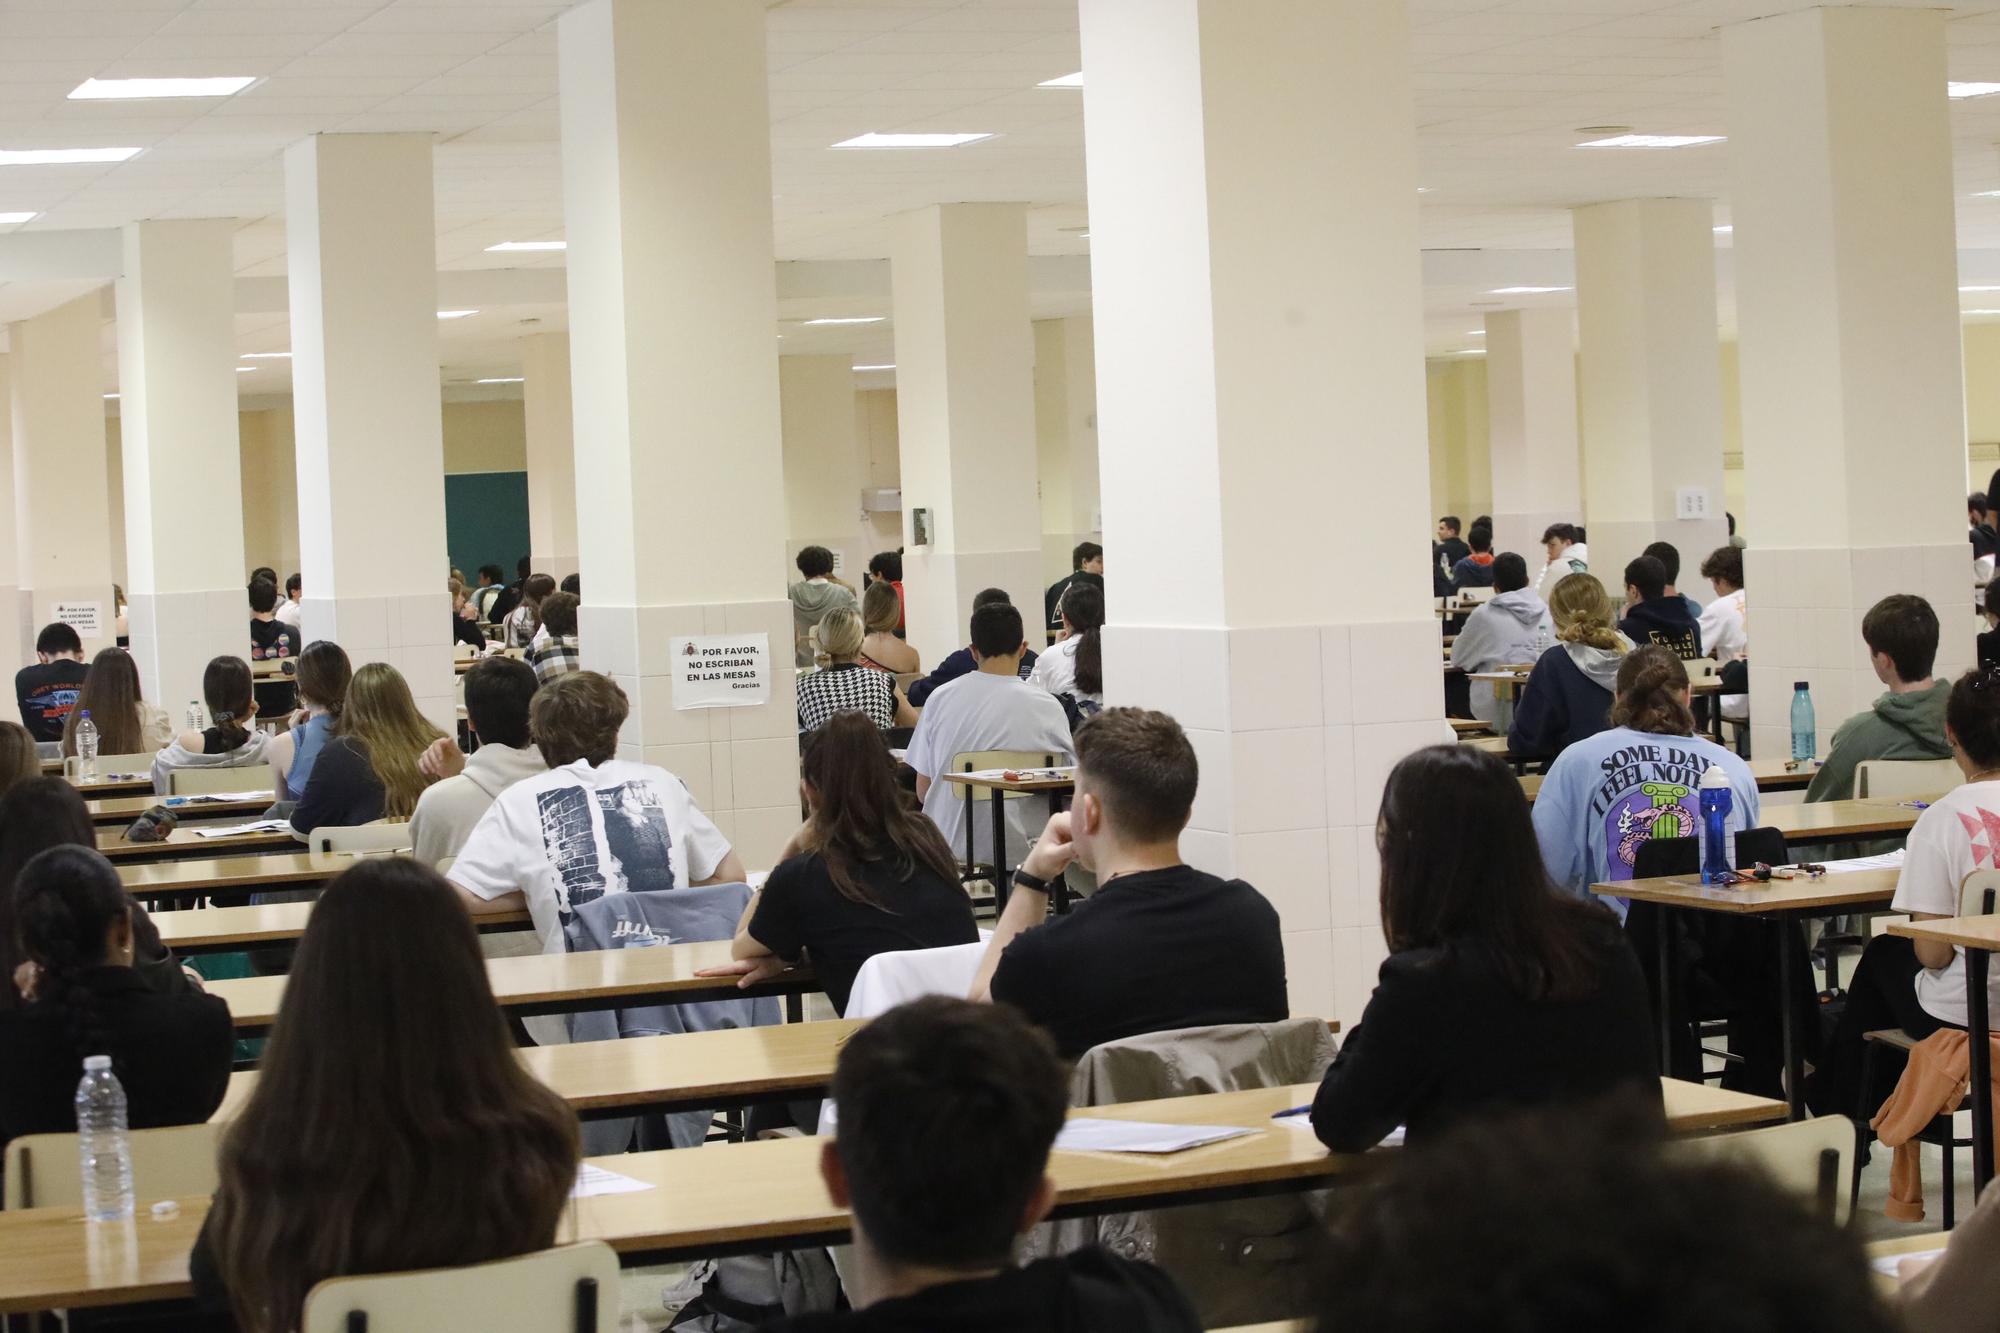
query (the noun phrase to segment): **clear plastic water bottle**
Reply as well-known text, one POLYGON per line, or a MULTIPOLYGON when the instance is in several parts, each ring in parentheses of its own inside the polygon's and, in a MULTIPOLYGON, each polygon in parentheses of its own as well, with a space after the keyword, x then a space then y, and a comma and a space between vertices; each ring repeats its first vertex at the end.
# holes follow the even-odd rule
POLYGON ((1815 715, 1807 681, 1797 681, 1794 686, 1794 695, 1791 703, 1790 720, 1792 739, 1792 759, 1802 763, 1813 761, 1816 754, 1816 726, 1815 715))
POLYGON ((1733 794, 1726 771, 1718 764, 1711 764, 1701 779, 1699 794, 1701 823, 1699 827, 1702 883, 1709 884, 1726 882, 1732 869, 1728 843, 1727 822, 1733 810, 1733 794))
POLYGON ((79 764, 78 768, 80 779, 88 780, 97 776, 96 767, 99 750, 99 732, 91 717, 90 710, 82 710, 74 736, 79 764))
POLYGON ((186 730, 200 732, 204 727, 204 716, 202 706, 199 700, 191 700, 186 710, 185 721, 186 730))
POLYGON ((84 1073, 75 1095, 84 1211, 87 1219, 94 1222, 122 1221, 134 1217, 134 1188, 127 1120, 128 1112, 126 1093, 112 1070, 110 1056, 95 1055, 84 1058, 84 1073))

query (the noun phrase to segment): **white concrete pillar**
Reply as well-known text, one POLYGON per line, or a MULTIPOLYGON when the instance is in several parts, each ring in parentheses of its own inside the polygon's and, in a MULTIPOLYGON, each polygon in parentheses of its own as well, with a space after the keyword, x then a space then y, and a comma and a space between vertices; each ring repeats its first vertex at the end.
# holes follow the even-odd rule
POLYGON ((545 333, 524 338, 521 342, 531 550, 533 568, 559 580, 578 571, 576 489, 569 334, 545 333))
POLYGON ((436 326, 436 260, 430 136, 415 134, 320 135, 295 144, 285 155, 290 302, 304 636, 338 641, 356 665, 386 661, 403 672, 421 709, 447 732, 455 726, 443 492, 443 455, 436 326))
POLYGON ((869 485, 869 460, 859 428, 852 357, 844 355, 786 356, 779 358, 788 559, 805 545, 822 545, 835 553, 838 576, 860 589, 864 587, 867 563, 874 553, 871 528, 863 522, 862 493, 869 485))
POLYGON ((585 664, 617 677, 634 703, 622 750, 678 774, 754 870, 768 869, 798 821, 796 711, 792 680, 778 380, 764 15, 762 0, 593 0, 562 15, 558 36, 581 570, 586 597, 580 631, 585 664), (760 631, 769 635, 775 679, 770 703, 750 708, 675 711, 668 643, 673 635, 760 631))
POLYGON ((1930 599, 1943 627, 1937 670, 1947 676, 1971 664, 1973 616, 1961 507, 1966 465, 1944 14, 1932 11, 1829 7, 1724 29, 1746 481, 1753 741, 1760 757, 1789 754, 1789 695, 1796 679, 1812 684, 1822 754, 1835 726, 1880 693, 1859 634, 1859 617, 1885 594, 1914 592, 1930 599))
POLYGON ((973 597, 986 586, 1007 589, 1030 627, 1038 622, 1043 587, 1034 408, 1033 339, 1029 317, 1025 207, 1018 204, 952 204, 927 207, 894 219, 891 245, 904 529, 908 637, 926 662, 935 662, 965 642, 973 597), (915 512, 929 512, 929 541, 917 542, 915 512))
POLYGON ((16 524, 16 538, 0 542, 0 680, 9 680, 14 671, 35 660, 32 650, 33 634, 31 597, 21 588, 19 527, 17 518, 12 411, 12 357, 0 353, 0 518, 16 524))
POLYGON ((1043 538, 1043 581, 1050 585, 1073 569, 1071 555, 1075 544, 1086 540, 1102 542, 1093 323, 1088 315, 1034 322, 1036 416, 1043 538))
POLYGON ((30 614, 29 638, 53 618, 57 602, 99 606, 101 633, 82 637, 86 657, 115 642, 105 410, 102 386, 102 297, 96 291, 11 326, 12 403, 19 579, 30 614))
POLYGON ((1275 903, 1283 919, 1293 1011, 1354 1020, 1370 993, 1383 952, 1373 829, 1384 779, 1394 762, 1444 732, 1437 629, 1427 568, 1430 530, 1415 137, 1407 24, 1402 1, 1082 0, 1081 21, 1105 536, 1113 612, 1104 650, 1108 701, 1167 709, 1190 731, 1203 772, 1184 855, 1206 870, 1245 877, 1275 903))
POLYGON ((248 652, 234 320, 233 223, 227 220, 139 222, 124 228, 124 272, 117 282, 121 439, 130 643, 147 697, 176 717, 179 703, 200 696, 203 670, 211 657, 248 652))
POLYGON ((1570 309, 1555 307, 1490 312, 1485 316, 1494 552, 1519 552, 1528 562, 1532 576, 1539 574, 1543 559, 1540 536, 1551 523, 1578 523, 1582 516, 1574 315, 1570 309))
POLYGON ((1591 569, 1619 601, 1625 565, 1653 541, 1670 541, 1681 553, 1685 579, 1698 590, 1700 561, 1727 540, 1723 480, 1723 435, 1712 207, 1702 199, 1638 199, 1575 209, 1584 495, 1591 569), (1677 494, 1692 487, 1705 495, 1707 517, 1678 519, 1677 494))

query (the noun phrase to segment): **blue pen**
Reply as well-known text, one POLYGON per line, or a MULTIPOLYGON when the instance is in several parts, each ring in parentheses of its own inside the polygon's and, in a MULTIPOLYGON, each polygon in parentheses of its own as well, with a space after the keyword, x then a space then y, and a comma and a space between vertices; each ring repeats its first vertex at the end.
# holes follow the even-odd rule
POLYGON ((1309 1114, 1313 1107, 1309 1105, 1292 1108, 1275 1113, 1271 1118, 1279 1119, 1309 1114))

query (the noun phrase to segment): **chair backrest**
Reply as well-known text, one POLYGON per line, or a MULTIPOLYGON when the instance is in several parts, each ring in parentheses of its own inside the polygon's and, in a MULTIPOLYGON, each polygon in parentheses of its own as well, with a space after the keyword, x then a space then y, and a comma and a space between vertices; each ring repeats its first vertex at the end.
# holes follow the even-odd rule
POLYGON ((311 848, 322 853, 354 853, 388 851, 408 851, 413 845, 410 825, 407 821, 379 822, 353 826, 322 826, 311 833, 311 848))
POLYGON ((904 672, 895 674, 895 683, 897 691, 906 696, 911 685, 924 677, 922 672, 904 672))
POLYGON ((1962 774, 1953 758, 1930 760, 1866 760, 1857 765, 1853 792, 1857 799, 1928 797, 1940 795, 1955 788, 1962 781, 1962 774))
MULTIPOLYGON (((1634 859, 1634 879, 1698 874, 1700 870, 1699 837, 1651 839, 1639 845, 1634 859)), ((1738 831, 1735 841, 1737 869, 1751 869, 1760 861, 1772 865, 1786 864, 1790 859, 1782 830, 1766 826, 1738 831)))
POLYGON ((1992 915, 2000 901, 2000 869, 1990 869, 1972 871, 1961 883, 1959 914, 1964 916, 1992 915))
POLYGON ((1722 664, 1711 657, 1702 657, 1685 661, 1684 666, 1691 682, 1697 682, 1715 677, 1720 673, 1722 664))
POLYGON ((39 741, 35 743, 38 758, 45 760, 59 760, 63 757, 61 743, 56 741, 39 741))
MULTIPOLYGON (((216 1159, 222 1125, 216 1121, 192 1125, 133 1130, 129 1135, 136 1198, 154 1200, 212 1194, 219 1184, 216 1159)), ((4 1207, 8 1211, 31 1207, 77 1207, 82 1203, 79 1138, 74 1132, 19 1136, 8 1143, 5 1156, 4 1207)))
MULTIPOLYGON (((94 772, 100 777, 116 774, 145 774, 150 772, 155 756, 152 752, 140 754, 108 755, 99 754, 94 772)), ((75 779, 80 771, 80 760, 75 756, 67 756, 64 761, 64 775, 75 779)))
MULTIPOLYGON (((999 770, 1041 769, 1058 766, 1061 757, 1052 753, 999 750, 971 752, 961 752, 954 755, 949 770, 960 773, 999 770)), ((995 788, 968 786, 960 793, 963 798, 978 802, 990 801, 996 794, 1006 799, 1021 799, 1030 793, 1022 792, 997 792, 995 788)))
POLYGON ((431 1333, 438 1329, 475 1328, 490 1333, 615 1333, 619 1318, 619 1266, 615 1253, 603 1242, 586 1242, 466 1267, 329 1279, 313 1287, 306 1300, 299 1333, 431 1333))
POLYGON ((1494 589, 1490 586, 1470 586, 1460 590, 1458 595, 1461 605, 1481 604, 1491 600, 1496 594, 1494 589))
POLYGON ((1780 1186, 1797 1194, 1826 1219, 1840 1226, 1847 1222, 1851 1201, 1848 1179, 1856 1142, 1855 1123, 1840 1114, 1702 1138, 1677 1138, 1669 1142, 1666 1151, 1689 1161, 1730 1161, 1752 1164, 1766 1171, 1780 1186))
POLYGON ((168 794, 173 795, 190 795, 219 792, 274 791, 274 773, 271 764, 253 764, 236 767, 176 768, 168 770, 168 794))

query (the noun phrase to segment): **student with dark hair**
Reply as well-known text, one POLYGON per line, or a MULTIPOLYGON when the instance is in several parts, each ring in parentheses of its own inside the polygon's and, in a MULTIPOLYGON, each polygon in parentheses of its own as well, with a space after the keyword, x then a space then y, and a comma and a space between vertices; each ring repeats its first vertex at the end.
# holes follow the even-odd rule
POLYGON ((1619 1333, 1761 1333, 1781 1329, 1811 1329, 1819 1333, 1893 1333, 1899 1326, 1884 1310, 1855 1228, 1838 1227, 1759 1170, 1739 1160, 1696 1157, 1645 1141, 1645 1130, 1610 1106, 1566 1113, 1490 1117, 1464 1125, 1424 1152, 1404 1153, 1332 1197, 1316 1327, 1326 1333, 1366 1330, 1429 1333, 1615 1330, 1619 1333))
POLYGON ((473 601, 478 610, 480 619, 487 623, 498 623, 505 613, 502 609, 497 617, 494 612, 505 591, 505 572, 498 564, 490 563, 480 567, 477 572, 478 585, 473 595, 473 601))
POLYGON ((1983 667, 2000 662, 2000 577, 1987 584, 1980 596, 1980 608, 1982 617, 1987 628, 1976 636, 1977 665, 1983 667))
POLYGON ((1932 676, 1940 634, 1938 619, 1925 598, 1899 593, 1877 602, 1863 617, 1861 632, 1875 675, 1887 689, 1866 711, 1850 717, 1835 730, 1827 756, 1813 776, 1805 797, 1808 802, 1849 799, 1854 795, 1855 771, 1866 760, 1938 760, 1953 755, 1946 729, 1946 709, 1952 686, 1932 676))
POLYGON ((1988 495, 1981 492, 1972 492, 1968 500, 1969 538, 1974 559, 2000 556, 2000 536, 1989 522, 1988 495))
POLYGON ((0 1066, 9 1072, 0 1083, 0 1145, 24 1134, 75 1131, 74 1097, 86 1057, 107 1054, 128 1098, 128 1124, 132 1129, 205 1122, 220 1105, 228 1082, 235 1038, 229 1012, 223 1001, 190 990, 165 995, 146 984, 134 967, 137 951, 132 905, 114 867, 93 849, 58 845, 28 860, 12 884, 15 935, 31 969, 23 1005, 0 1013, 0 1066))
POLYGON ((1092 1247, 1014 1267, 1015 1245, 1050 1212, 1056 1189, 1047 1174, 1049 1152, 1067 1112, 1068 1074, 1044 1037, 1008 1010, 935 995, 890 1010, 854 1034, 842 1048, 831 1089, 840 1110, 839 1133, 821 1148, 821 1173, 833 1202, 852 1211, 857 1274, 851 1290, 853 1310, 796 1316, 767 1327, 781 1333, 1194 1333, 1202 1326, 1191 1305, 1163 1270, 1092 1247))
POLYGON ((1569 574, 1588 572, 1588 549, 1583 539, 1582 530, 1571 524, 1557 523, 1547 526, 1542 537, 1547 561, 1536 582, 1537 593, 1546 604, 1556 583, 1569 574))
POLYGON ((105 755, 151 754, 172 739, 173 728, 164 711, 144 700, 137 665, 126 650, 112 646, 101 650, 93 660, 73 709, 63 721, 62 752, 66 758, 77 754, 75 731, 82 718, 89 715, 99 734, 98 753, 105 755))
POLYGON ((544 773, 548 766, 530 738, 529 711, 539 685, 535 671, 523 661, 493 656, 475 663, 463 677, 467 725, 479 745, 467 756, 451 736, 439 738, 423 754, 418 767, 435 781, 419 798, 411 817, 412 857, 431 867, 459 853, 476 825, 499 794, 513 784, 544 773))
POLYGON ((1314 1131, 1332 1151, 1364 1152, 1398 1126, 1407 1126, 1406 1144, 1424 1147, 1447 1125, 1516 1106, 1574 1104, 1621 1092, 1658 1112, 1661 1094, 1645 979, 1615 916, 1603 907, 1554 891, 1538 849, 1527 802, 1509 766, 1498 757, 1465 746, 1438 746, 1407 756, 1391 771, 1376 821, 1382 924, 1390 952, 1366 1009, 1323 1078, 1312 1113, 1314 1131))
MULTIPOLYGON (((1553 638, 1553 625, 1548 608, 1528 585, 1526 562, 1517 554, 1508 552, 1497 557, 1492 565, 1494 596, 1471 611, 1450 648, 1452 667, 1467 673, 1487 672, 1504 665, 1536 662, 1553 638)), ((1492 681, 1472 681, 1469 696, 1473 715, 1490 724, 1505 721, 1492 681)))
POLYGON ((574 594, 553 591, 542 602, 540 608, 541 626, 535 643, 528 652, 527 659, 538 681, 545 684, 559 676, 582 669, 578 639, 578 600, 574 594))
POLYGON ((558 590, 580 598, 580 574, 572 573, 565 576, 560 582, 558 590))
POLYGON ((1670 598, 1678 597, 1685 605, 1690 614, 1699 620, 1702 615, 1701 603, 1678 588, 1677 583, 1682 564, 1680 553, 1674 545, 1665 541, 1655 541, 1647 546, 1642 553, 1659 561, 1666 575, 1665 595, 1670 598))
POLYGON ((836 1011, 844 1015, 855 976, 864 963, 878 953, 968 944, 978 939, 970 902, 959 881, 953 853, 934 824, 907 804, 881 736, 861 713, 839 713, 805 739, 801 787, 810 815, 761 889, 750 899, 731 946, 736 965, 705 970, 702 975, 744 974, 743 986, 752 985, 808 958, 836 1011))
MULTIPOLYGON (((955 850, 963 848, 966 816, 963 792, 942 779, 959 753, 998 750, 1044 753, 1065 764, 1071 753, 1070 728, 1062 707, 1051 696, 1022 680, 1021 660, 1026 651, 1021 613, 1009 603, 998 602, 980 606, 971 617, 972 647, 977 669, 948 682, 929 696, 906 751, 906 761, 917 774, 916 792, 925 810, 955 850)), ((1007 802, 1008 863, 1017 865, 1033 835, 1016 823, 1022 802, 1007 802)), ((973 820, 973 861, 991 861, 993 833, 988 819, 973 820)))
MULTIPOLYGON (((913 682, 907 690, 908 701, 914 707, 923 708, 932 693, 947 683, 978 669, 978 660, 969 645, 948 655, 923 679, 913 682)), ((988 605, 1011 604, 1009 593, 999 588, 987 588, 976 594, 973 603, 973 614, 988 605)), ((1030 647, 1022 656, 1020 674, 1024 679, 1031 675, 1039 656, 1030 647)))
POLYGON ((248 582, 253 583, 260 580, 270 582, 275 586, 278 581, 278 575, 273 568, 266 566, 259 566, 251 571, 248 582))
POLYGON ((300 573, 294 572, 285 579, 284 588, 285 597, 275 611, 276 619, 296 630, 300 628, 302 619, 302 578, 300 573))
POLYGON ((1103 708, 1102 649, 1101 643, 1104 620, 1103 592, 1089 584, 1075 583, 1064 593, 1059 613, 1063 628, 1062 637, 1038 660, 1030 676, 1031 682, 1058 699, 1074 727, 1103 708))
POLYGON ((1664 566, 1654 557, 1642 555, 1629 562, 1624 571, 1626 611, 1619 625, 1620 631, 1637 645, 1650 644, 1666 648, 1685 661, 1703 656, 1700 627, 1684 600, 1666 595, 1667 578, 1664 566))
POLYGON ((809 545, 798 551, 795 562, 802 578, 788 587, 788 596, 792 603, 795 638, 795 664, 802 668, 814 665, 810 634, 831 610, 842 607, 858 610, 858 602, 852 589, 836 579, 833 553, 823 546, 809 545))
POLYGON ((307 1292, 333 1277, 476 1264, 552 1246, 579 1172, 580 1138, 575 1113, 521 1065, 492 991, 473 927, 438 874, 403 857, 361 861, 327 885, 313 907, 250 1098, 226 1131, 218 1158, 219 1183, 189 1265, 197 1302, 211 1316, 232 1316, 241 1333, 282 1333, 297 1328, 307 1292))
POLYGON ((530 557, 523 555, 517 563, 518 578, 511 584, 505 584, 499 597, 495 599, 488 612, 489 618, 493 623, 504 626, 507 620, 520 606, 523 601, 525 586, 531 574, 530 557))
POLYGON ((203 696, 211 724, 206 729, 185 731, 156 755, 151 769, 155 794, 167 795, 170 770, 181 768, 233 768, 265 763, 265 750, 272 739, 253 725, 258 709, 250 664, 238 656, 221 656, 210 660, 203 674, 203 696))
POLYGON ((1449 581, 1458 563, 1469 555, 1470 549, 1466 541, 1461 538, 1461 519, 1454 515, 1446 515, 1438 520, 1433 548, 1433 559, 1438 571, 1449 581))
POLYGON ((1475 523, 1468 533, 1468 553, 1456 561, 1449 572, 1451 592, 1457 593, 1467 588, 1492 587, 1494 580, 1493 568, 1496 557, 1492 551, 1492 531, 1490 527, 1475 523))
POLYGON ((60 743, 68 714, 74 708, 89 668, 84 664, 82 642, 74 627, 57 621, 42 628, 36 640, 37 664, 20 669, 15 675, 15 690, 22 723, 37 742, 60 743))
POLYGON ((291 715, 288 730, 270 738, 264 748, 263 761, 272 765, 278 801, 295 803, 303 794, 321 751, 337 727, 353 674, 346 652, 330 641, 316 639, 300 653, 295 680, 298 709, 291 715))
POLYGON ((507 615, 503 625, 502 642, 505 647, 523 649, 531 647, 542 633, 541 607, 544 600, 556 593, 555 581, 545 574, 533 574, 524 579, 518 603, 507 615))
POLYGON ((274 581, 258 578, 249 585, 248 596, 250 611, 250 657, 252 661, 296 657, 299 647, 298 631, 275 616, 279 595, 274 581))
POLYGON ((1069 587, 1079 583, 1092 585, 1102 594, 1104 590, 1103 570, 1104 566, 1104 552, 1102 546, 1092 541, 1085 541, 1076 545, 1072 552, 1073 572, 1050 586, 1045 593, 1045 623, 1051 634, 1060 630, 1060 601, 1063 594, 1069 587))
POLYGON ((1509 750, 1519 757, 1551 759, 1575 742, 1603 731, 1610 725, 1609 717, 1618 670, 1633 645, 1613 625, 1613 606, 1601 583, 1591 574, 1575 574, 1558 581, 1551 594, 1549 607, 1556 643, 1540 656, 1520 692, 1509 733, 1509 750))
MULTIPOLYGON (((1988 830, 2000 815, 2000 670, 1967 671, 1952 685, 1946 707, 1946 735, 1964 782, 1922 811, 1911 829, 1891 909, 1919 920, 1958 916, 1962 882, 1975 870, 1993 863, 1988 830)), ((1947 945, 1882 934, 1869 941, 1848 985, 1847 1003, 1807 1092, 1812 1106, 1818 1113, 1873 1114, 1898 1072, 1885 1051, 1881 1086, 1863 1089, 1860 1077, 1864 1033, 1894 1027, 1919 1040, 1943 1028, 1966 1028, 1968 983, 1963 950, 1947 945)), ((1988 982, 1993 995, 2000 996, 2000 974, 1988 982)))
POLYGON ((1076 787, 1071 810, 1054 816, 1014 876, 1012 891, 981 963, 972 996, 1015 1006, 1051 1034, 1064 1058, 1075 1059, 1094 1046, 1131 1036, 1195 1026, 1278 1022, 1290 1015, 1278 913, 1256 889, 1241 880, 1226 881, 1184 864, 1177 844, 1191 812, 1199 775, 1194 749, 1179 724, 1163 712, 1113 707, 1078 728, 1076 787), (1099 889, 1065 915, 1048 920, 1048 886, 1073 860, 1095 873, 1099 889))
MULTIPOLYGON (((871 558, 867 572, 867 588, 872 589, 877 584, 885 584, 894 593, 896 601, 896 621, 889 631, 900 637, 906 633, 906 606, 903 579, 903 559, 901 550, 880 552, 871 558)), ((876 617, 868 616, 872 633, 876 617)))

